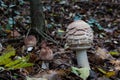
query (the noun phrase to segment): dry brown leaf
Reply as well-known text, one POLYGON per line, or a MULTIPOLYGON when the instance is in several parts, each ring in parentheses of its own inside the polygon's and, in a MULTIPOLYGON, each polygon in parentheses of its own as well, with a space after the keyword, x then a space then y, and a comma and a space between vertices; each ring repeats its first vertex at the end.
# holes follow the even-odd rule
POLYGON ((120 60, 112 60, 109 62, 116 66, 120 66, 120 60))
POLYGON ((62 59, 64 58, 60 59, 56 59, 52 62, 56 65, 53 66, 57 66, 56 67, 60 65, 63 65, 70 66, 70 63, 68 59, 62 59))
POLYGON ((44 78, 39 78, 29 77, 27 75, 27 80, 49 80, 44 78))
POLYGON ((96 80, 112 80, 104 76, 102 77, 100 77, 96 80))
POLYGON ((114 59, 111 55, 106 52, 108 51, 102 48, 98 47, 96 51, 96 55, 102 59, 104 60, 105 59, 113 60, 114 59))
POLYGON ((45 78, 49 80, 59 80, 60 76, 65 75, 66 74, 64 70, 47 70, 49 71, 44 71, 40 72, 32 77, 39 78, 45 78))
POLYGON ((16 37, 14 38, 21 36, 21 34, 16 30, 14 30, 10 32, 10 36, 12 37, 16 37))
POLYGON ((119 71, 120 70, 120 66, 116 66, 115 69, 115 70, 119 71))
POLYGON ((112 63, 115 67, 114 66, 115 70, 120 70, 120 60, 111 60, 110 63, 112 63))

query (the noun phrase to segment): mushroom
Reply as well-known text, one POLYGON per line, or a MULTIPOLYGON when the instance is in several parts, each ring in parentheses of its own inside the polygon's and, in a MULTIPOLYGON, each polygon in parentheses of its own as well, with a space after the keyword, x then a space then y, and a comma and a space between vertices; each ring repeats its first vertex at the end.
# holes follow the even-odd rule
POLYGON ((31 51, 33 48, 34 47, 36 46, 37 42, 37 40, 35 36, 34 35, 30 35, 24 38, 24 43, 27 50, 27 51, 31 51))
POLYGON ((86 67, 90 69, 90 68, 87 55, 86 50, 91 47, 91 45, 93 41, 93 32, 89 25, 85 22, 82 20, 78 20, 76 21, 75 21, 68 25, 66 32, 66 41, 68 45, 70 48, 71 49, 76 51, 77 62, 79 67, 84 67, 85 68, 86 67))
POLYGON ((49 67, 49 60, 50 62, 53 58, 53 51, 47 46, 47 42, 46 41, 42 41, 41 44, 41 49, 39 55, 40 60, 42 60, 42 68, 44 69, 48 69, 49 67))

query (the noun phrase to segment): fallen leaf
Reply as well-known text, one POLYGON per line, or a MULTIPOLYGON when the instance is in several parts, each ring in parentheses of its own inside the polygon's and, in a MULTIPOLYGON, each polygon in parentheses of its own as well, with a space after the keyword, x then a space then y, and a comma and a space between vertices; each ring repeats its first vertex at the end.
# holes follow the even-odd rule
POLYGON ((27 80, 49 80, 44 78, 39 78, 29 77, 27 75, 27 80))
POLYGON ((100 68, 97 68, 101 73, 106 74, 106 71, 100 68))
POLYGON ((110 63, 112 63, 114 66, 115 70, 120 70, 120 60, 111 60, 110 63))
POLYGON ((111 63, 116 66, 120 66, 120 60, 110 60, 110 64, 111 63))
POLYGON ((113 76, 115 76, 116 72, 115 74, 115 71, 106 71, 101 68, 96 68, 107 77, 109 78, 113 76))
POLYGON ((90 68, 79 68, 73 67, 71 68, 73 73, 80 77, 84 80, 86 80, 90 74, 89 69, 90 68))
POLYGON ((64 76, 66 73, 66 71, 62 70, 44 70, 46 71, 41 71, 37 74, 32 76, 35 78, 44 78, 48 80, 59 80, 57 79, 61 76, 64 76))
POLYGON ((115 76, 116 72, 115 74, 115 71, 108 71, 105 76, 109 78, 110 77, 115 76))
POLYGON ((104 76, 102 77, 100 77, 96 80, 112 80, 104 76))
POLYGON ((120 54, 119 52, 115 51, 110 51, 109 54, 111 54, 113 56, 119 56, 120 54))
POLYGON ((102 59, 105 60, 103 59, 113 60, 114 58, 109 54, 108 54, 106 50, 99 47, 98 47, 96 51, 96 55, 102 59))

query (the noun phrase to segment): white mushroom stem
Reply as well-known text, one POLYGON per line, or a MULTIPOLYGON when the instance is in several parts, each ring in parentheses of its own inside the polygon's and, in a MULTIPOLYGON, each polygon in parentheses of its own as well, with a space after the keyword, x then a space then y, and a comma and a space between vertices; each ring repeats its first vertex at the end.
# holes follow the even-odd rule
POLYGON ((77 62, 79 67, 81 67, 85 68, 85 67, 90 69, 90 66, 88 60, 86 49, 80 49, 82 50, 77 50, 76 52, 77 62))
POLYGON ((49 69, 49 63, 44 61, 42 61, 42 63, 41 68, 44 69, 49 69))

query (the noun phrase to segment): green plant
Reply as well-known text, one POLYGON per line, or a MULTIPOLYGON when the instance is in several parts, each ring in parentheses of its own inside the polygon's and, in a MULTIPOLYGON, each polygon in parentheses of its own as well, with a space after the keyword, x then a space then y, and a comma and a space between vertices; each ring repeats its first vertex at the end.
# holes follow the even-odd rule
POLYGON ((86 67, 84 68, 71 67, 71 72, 75 74, 84 80, 86 80, 90 74, 89 72, 89 68, 86 67))
POLYGON ((29 55, 24 57, 20 57, 14 60, 10 57, 17 55, 14 53, 16 53, 15 49, 13 47, 9 46, 8 46, 6 50, 4 51, 0 57, 0 66, 4 67, 4 68, 9 70, 12 69, 18 69, 27 67, 32 66, 33 66, 33 63, 29 63, 28 60, 29 62, 29 55))

